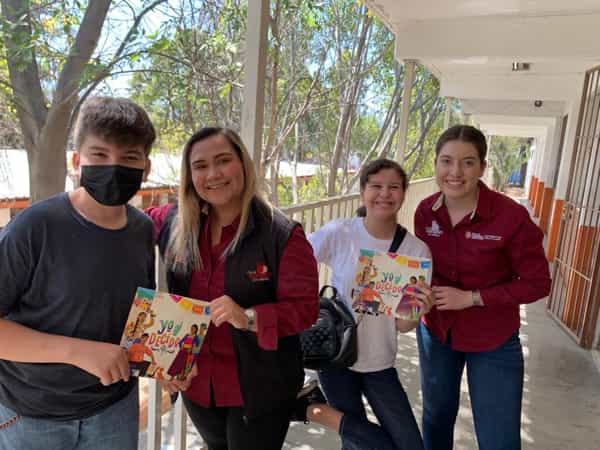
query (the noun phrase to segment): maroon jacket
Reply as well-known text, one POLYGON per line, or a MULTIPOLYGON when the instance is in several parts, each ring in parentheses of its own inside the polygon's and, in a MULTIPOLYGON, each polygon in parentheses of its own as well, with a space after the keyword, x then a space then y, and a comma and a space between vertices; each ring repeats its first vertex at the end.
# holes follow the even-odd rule
POLYGON ((503 344, 520 327, 519 305, 533 302, 549 294, 551 283, 548 266, 543 247, 543 235, 540 229, 534 224, 525 208, 503 194, 491 190, 481 181, 477 208, 453 228, 441 192, 422 200, 415 213, 415 234, 429 246, 433 257, 433 285, 454 287, 464 290, 479 290, 485 307, 472 307, 458 311, 439 311, 435 308, 422 319, 428 328, 439 340, 445 343, 450 329, 452 334, 451 346, 458 351, 474 352, 492 350, 503 344))

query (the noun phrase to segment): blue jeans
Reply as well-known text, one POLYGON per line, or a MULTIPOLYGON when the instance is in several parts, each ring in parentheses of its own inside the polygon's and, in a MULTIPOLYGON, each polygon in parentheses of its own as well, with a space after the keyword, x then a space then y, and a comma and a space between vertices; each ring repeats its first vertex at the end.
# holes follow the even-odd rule
POLYGON ((342 441, 342 448, 350 450, 423 450, 423 442, 414 416, 406 394, 400 382, 395 368, 390 368, 381 371, 362 373, 346 369, 330 369, 319 372, 319 378, 329 404, 344 414, 339 430, 342 441), (368 420, 362 399, 364 394, 381 426, 368 420))
POLYGON ((82 420, 58 421, 19 416, 16 412, 0 404, 0 450, 13 450, 17 449, 42 450, 137 450, 138 444, 139 414, 138 390, 136 386, 125 398, 112 405, 94 416, 82 420))
POLYGON ((524 369, 523 354, 518 330, 505 343, 495 350, 480 352, 462 352, 453 350, 449 344, 443 344, 421 323, 417 329, 423 399, 423 412, 422 431, 426 450, 452 450, 453 444, 454 428, 460 401, 460 387, 464 366, 467 365, 467 377, 477 439, 480 450, 521 450, 520 432, 524 369))

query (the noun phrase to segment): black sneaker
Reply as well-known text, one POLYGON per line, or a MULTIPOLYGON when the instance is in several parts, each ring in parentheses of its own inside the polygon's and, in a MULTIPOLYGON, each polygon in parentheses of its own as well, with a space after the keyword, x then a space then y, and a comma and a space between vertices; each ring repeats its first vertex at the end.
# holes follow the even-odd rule
POLYGON ((306 414, 307 407, 314 404, 327 404, 327 401, 323 393, 320 388, 317 380, 312 380, 303 387, 299 392, 292 412, 291 421, 300 421, 309 424, 306 414))

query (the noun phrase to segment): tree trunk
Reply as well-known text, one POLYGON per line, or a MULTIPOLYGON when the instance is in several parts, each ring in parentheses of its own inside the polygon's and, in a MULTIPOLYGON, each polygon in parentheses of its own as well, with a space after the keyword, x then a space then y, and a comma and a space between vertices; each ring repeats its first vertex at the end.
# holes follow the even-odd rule
POLYGON ((25 147, 28 154, 30 185, 30 199, 32 203, 49 197, 65 190, 66 166, 66 149, 68 137, 68 123, 76 98, 61 105, 54 105, 49 111, 46 122, 37 136, 30 136, 25 140, 31 144, 25 147))
POLYGON ((374 19, 365 11, 362 18, 360 35, 351 65, 352 69, 350 77, 348 81, 348 87, 344 89, 342 96, 340 108, 340 117, 338 122, 332 158, 331 159, 327 187, 327 196, 335 196, 336 190, 337 172, 348 136, 357 99, 364 76, 364 74, 361 74, 368 47, 367 43, 369 32, 374 19))
MULTIPOLYGON (((64 190, 66 174, 66 149, 72 116, 76 115, 83 77, 91 56, 96 48, 111 2, 110 0, 96 0, 88 2, 78 30, 58 77, 51 97, 52 102, 50 107, 44 94, 37 62, 33 37, 35 31, 31 19, 31 5, 29 0, 1 0, 3 20, 13 29, 5 38, 6 56, 16 109, 28 157, 29 169, 30 200, 34 202, 48 197, 64 190)), ((150 4, 136 17, 133 25, 115 53, 109 67, 118 60, 125 50, 144 15, 166 0, 156 0, 150 4)), ((111 74, 109 70, 99 72, 82 99, 103 79, 111 74)))

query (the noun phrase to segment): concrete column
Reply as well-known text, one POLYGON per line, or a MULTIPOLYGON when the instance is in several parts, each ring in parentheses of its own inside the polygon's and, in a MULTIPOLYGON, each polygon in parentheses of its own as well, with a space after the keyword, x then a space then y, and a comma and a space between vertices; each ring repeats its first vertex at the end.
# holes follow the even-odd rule
POLYGON ((403 164, 406 147, 409 121, 411 94, 414 81, 415 69, 416 61, 412 60, 406 60, 404 64, 405 69, 404 78, 404 84, 401 107, 400 125, 399 128, 398 141, 396 153, 396 160, 399 164, 403 164))
POLYGON ((554 127, 553 142, 549 154, 545 155, 547 162, 545 169, 545 174, 544 174, 546 185, 553 188, 556 188, 554 180, 556 174, 560 168, 559 166, 560 162, 558 158, 560 151, 562 127, 562 117, 557 117, 554 122, 554 127))
POLYGON ((267 59, 267 36, 269 12, 269 0, 248 0, 247 36, 246 41, 246 59, 241 123, 241 137, 256 165, 260 164, 262 147, 262 131, 264 118, 265 74, 267 59))
POLYGON ((581 98, 580 97, 571 101, 568 112, 568 120, 566 130, 563 150, 559 167, 559 172, 557 184, 555 192, 556 198, 560 198, 564 199, 566 197, 575 143, 581 98))
POLYGON ((451 107, 452 99, 449 97, 445 97, 445 106, 444 123, 443 128, 444 130, 448 129, 450 125, 451 113, 451 107))
POLYGON ((531 178, 533 175, 533 161, 536 150, 535 139, 534 139, 530 147, 530 157, 527 163, 527 167, 524 186, 525 192, 529 192, 530 190, 531 182, 531 178))
POLYGON ((531 147, 531 156, 527 167, 525 189, 528 192, 530 188, 531 181, 531 177, 534 176, 540 179, 540 166, 541 156, 545 144, 544 141, 544 136, 534 136, 534 140, 531 147))
POLYGON ((550 166, 555 162, 550 160, 554 154, 554 147, 557 146, 554 139, 555 135, 555 125, 547 126, 544 141, 544 145, 540 153, 539 168, 538 173, 538 177, 548 188, 548 174, 550 166))
POLYGON ((536 143, 536 152, 534 160, 533 170, 533 174, 541 181, 543 158, 544 151, 546 144, 546 134, 535 137, 536 143))

